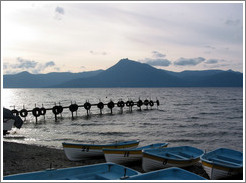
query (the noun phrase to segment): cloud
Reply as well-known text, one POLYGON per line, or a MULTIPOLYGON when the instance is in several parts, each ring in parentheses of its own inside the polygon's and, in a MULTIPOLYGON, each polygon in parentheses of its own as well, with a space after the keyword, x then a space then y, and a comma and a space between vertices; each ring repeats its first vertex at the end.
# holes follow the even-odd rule
POLYGON ((35 61, 27 60, 23 59, 20 57, 17 58, 18 63, 14 65, 12 65, 12 68, 19 68, 24 69, 35 68, 37 66, 37 62, 35 61))
POLYGON ((45 67, 50 67, 55 66, 55 63, 52 61, 47 62, 45 63, 45 67))
POLYGON ((207 60, 203 63, 210 64, 216 64, 220 61, 217 59, 210 59, 208 60, 207 60))
POLYGON ((240 24, 240 20, 239 19, 233 20, 229 19, 225 21, 225 24, 229 26, 236 26, 240 24))
POLYGON ((55 10, 56 13, 63 15, 65 14, 64 8, 60 7, 57 6, 55 10))
POLYGON ((171 61, 167 60, 169 59, 165 59, 163 58, 167 56, 166 55, 157 51, 152 51, 152 58, 146 58, 142 60, 139 61, 143 61, 143 62, 153 66, 157 66, 166 67, 170 65, 171 65, 171 61))
POLYGON ((60 68, 58 67, 54 67, 54 70, 59 71, 60 71, 60 68))
POLYGON ((167 59, 149 59, 146 63, 153 66, 166 66, 164 67, 171 65, 171 61, 170 61, 167 59))
POLYGON ((166 55, 161 53, 157 51, 153 51, 153 53, 152 51, 153 57, 160 58, 161 57, 165 57, 166 55))
POLYGON ((225 63, 219 64, 220 63, 217 63, 213 64, 208 64, 204 65, 205 68, 214 69, 226 69, 224 70, 228 69, 229 64, 225 63))
POLYGON ((9 69, 8 68, 8 63, 3 63, 3 70, 9 69))
POLYGON ((210 45, 206 45, 203 47, 207 49, 203 52, 207 54, 211 54, 211 53, 216 51, 216 47, 210 45))
POLYGON ((19 57, 16 59, 17 63, 11 64, 7 62, 4 63, 3 66, 4 73, 12 74, 24 71, 27 71, 31 73, 36 74, 40 73, 44 71, 48 68, 49 68, 53 67, 53 69, 59 71, 57 70, 61 70, 57 67, 55 67, 53 66, 57 66, 56 65, 54 61, 49 61, 44 63, 40 63, 36 61, 25 59, 19 57))
MULTIPOLYGON (((220 64, 221 62, 225 62, 225 60, 221 59, 207 59, 202 57, 190 58, 185 58, 181 57, 175 61, 172 61, 165 58, 163 57, 166 57, 166 54, 161 53, 157 51, 152 51, 152 58, 146 58, 142 60, 138 60, 153 66, 167 67, 173 64, 175 66, 195 66, 201 63, 205 63, 202 65, 205 67, 211 67, 220 64)), ((215 47, 208 45, 203 46, 211 50, 216 49, 215 47)))
POLYGON ((217 49, 214 47, 209 45, 206 45, 203 47, 213 50, 217 49))
MULTIPOLYGON (((43 64, 40 63, 36 66, 38 67, 35 67, 32 71, 32 73, 36 74, 40 73, 50 67, 56 66, 55 65, 56 64, 52 61, 48 61, 50 62, 47 62, 43 64)), ((56 70, 60 70, 58 69, 57 68, 57 67, 54 69, 56 70)))
POLYGON ((201 57, 193 58, 185 58, 181 57, 181 58, 174 62, 174 65, 185 66, 195 66, 199 64, 204 61, 205 61, 205 58, 201 57))
MULTIPOLYGON (((32 73, 36 74, 40 73, 46 69, 50 67, 56 66, 54 65, 56 64, 52 61, 49 61, 45 63, 44 64, 40 63, 31 71, 32 73)), ((56 67, 53 69, 58 70, 60 69, 56 67)))
POLYGON ((53 17, 57 20, 61 20, 63 15, 65 14, 64 8, 60 7, 57 6, 55 10, 55 17, 53 17))
POLYGON ((101 52, 97 52, 92 50, 89 52, 93 55, 107 55, 107 53, 105 51, 101 52))
POLYGON ((228 62, 226 60, 222 59, 209 59, 205 61, 204 64, 205 67, 211 67, 209 68, 216 67, 221 67, 228 66, 228 62))

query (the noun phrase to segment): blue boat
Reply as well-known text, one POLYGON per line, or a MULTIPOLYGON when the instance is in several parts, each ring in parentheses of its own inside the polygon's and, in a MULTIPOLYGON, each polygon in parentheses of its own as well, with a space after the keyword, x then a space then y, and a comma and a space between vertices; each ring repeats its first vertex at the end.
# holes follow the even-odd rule
POLYGON ((239 174, 243 172, 243 153, 235 150, 224 148, 220 148, 213 151, 206 153, 205 154, 201 156, 202 165, 204 169, 208 175, 212 180, 220 179, 239 174))
POLYGON ((131 176, 140 174, 139 172, 123 166, 112 163, 103 163, 99 164, 85 166, 82 166, 69 168, 59 169, 54 169, 34 172, 11 175, 3 177, 3 180, 122 180, 126 179, 131 176))
POLYGON ((173 168, 170 168, 159 170, 154 171, 142 174, 133 176, 127 179, 128 180, 206 180, 206 179, 198 175, 180 168, 175 167, 171 167, 173 168))
POLYGON ((200 160, 200 156, 205 152, 201 150, 194 147, 188 146, 179 146, 177 147, 173 147, 158 149, 154 149, 144 150, 143 153, 142 167, 145 172, 160 169, 172 167, 187 167, 193 165, 199 161, 200 160))
POLYGON ((127 164, 131 162, 137 161, 141 161, 142 159, 142 151, 146 149, 150 149, 163 148, 167 147, 168 143, 157 143, 132 149, 103 149, 103 151, 106 162, 111 162, 119 164, 127 164))

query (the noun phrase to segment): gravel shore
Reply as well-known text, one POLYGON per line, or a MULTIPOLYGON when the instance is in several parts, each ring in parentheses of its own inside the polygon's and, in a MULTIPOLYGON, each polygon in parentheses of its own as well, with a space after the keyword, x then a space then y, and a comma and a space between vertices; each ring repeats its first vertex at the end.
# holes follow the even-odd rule
MULTIPOLYGON (((57 168, 55 169, 63 168, 79 166, 94 164, 100 163, 104 163, 106 159, 102 158, 92 159, 79 161, 77 162, 73 162, 67 159, 63 150, 44 147, 42 146, 29 145, 10 142, 3 142, 3 176, 20 173, 39 171, 52 168, 57 168)), ((200 164, 198 164, 184 169, 195 173, 209 180, 208 176, 200 164)), ((132 165, 126 165, 133 169, 143 173, 143 171, 141 167, 141 163, 136 163, 132 165)), ((244 176, 240 175, 241 176, 235 176, 230 178, 230 180, 242 180, 244 176)))

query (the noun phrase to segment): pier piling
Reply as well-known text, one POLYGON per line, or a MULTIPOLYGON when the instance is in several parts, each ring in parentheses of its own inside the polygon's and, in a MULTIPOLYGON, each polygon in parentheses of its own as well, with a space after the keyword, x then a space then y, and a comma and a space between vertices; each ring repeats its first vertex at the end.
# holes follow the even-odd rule
POLYGON ((79 107, 83 107, 86 111, 86 116, 89 117, 90 115, 90 111, 93 106, 96 106, 100 111, 100 115, 102 115, 102 111, 105 105, 107 106, 110 110, 110 114, 113 114, 113 109, 116 105, 120 109, 120 113, 123 114, 123 109, 126 105, 127 106, 129 110, 129 112, 133 112, 133 107, 136 105, 139 109, 141 112, 141 108, 144 104, 145 105, 147 110, 149 105, 152 108, 156 103, 157 109, 160 104, 159 100, 157 98, 156 101, 145 99, 144 102, 139 98, 135 103, 132 99, 128 98, 129 99, 125 102, 121 99, 117 101, 119 102, 114 103, 112 99, 107 103, 105 104, 100 100, 99 99, 99 103, 95 104, 91 104, 88 99, 83 105, 77 105, 76 102, 74 104, 71 100, 71 104, 68 106, 62 106, 60 101, 58 104, 54 103, 54 106, 50 108, 45 108, 43 104, 41 108, 37 107, 37 105, 35 102, 35 107, 31 110, 27 110, 23 104, 23 108, 19 111, 15 107, 12 111, 12 113, 16 116, 20 115, 22 117, 26 120, 28 113, 30 113, 35 117, 35 121, 37 124, 38 120, 38 117, 42 115, 44 116, 44 120, 45 120, 45 116, 47 112, 47 111, 51 110, 54 115, 56 122, 58 118, 59 113, 61 118, 62 118, 62 113, 64 109, 69 109, 71 113, 72 121, 74 118, 74 112, 76 112, 76 116, 77 116, 77 112, 79 107))

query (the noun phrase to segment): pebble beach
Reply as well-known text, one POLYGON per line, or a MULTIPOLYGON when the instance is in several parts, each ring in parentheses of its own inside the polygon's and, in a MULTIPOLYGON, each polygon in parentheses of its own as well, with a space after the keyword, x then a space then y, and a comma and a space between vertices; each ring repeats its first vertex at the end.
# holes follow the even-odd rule
MULTIPOLYGON (((105 163, 104 157, 100 158, 94 159, 83 160, 75 162, 68 160, 63 150, 41 146, 22 144, 11 142, 3 142, 3 176, 14 174, 30 172, 36 171, 40 171, 52 168, 58 169, 71 167, 88 165, 92 164, 105 163)), ((185 168, 187 170, 197 174, 209 180, 208 176, 200 164, 198 164, 193 166, 185 168)), ((135 163, 127 166, 142 173, 144 173, 141 166, 141 163, 135 163)), ((243 180, 243 174, 238 176, 230 177, 230 180, 243 180)))

